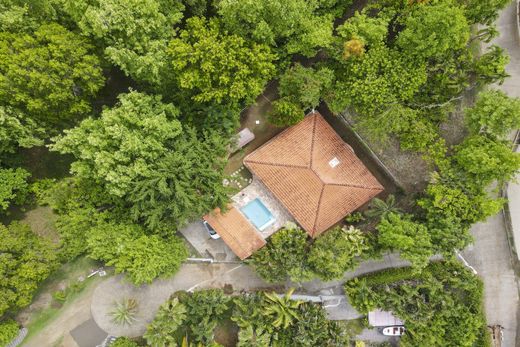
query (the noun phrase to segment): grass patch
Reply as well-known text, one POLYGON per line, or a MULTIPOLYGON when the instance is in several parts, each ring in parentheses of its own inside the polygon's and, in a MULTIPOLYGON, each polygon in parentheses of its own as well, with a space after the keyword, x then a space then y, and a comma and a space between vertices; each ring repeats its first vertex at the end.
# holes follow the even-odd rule
POLYGON ((28 339, 36 334, 82 294, 95 283, 101 280, 97 275, 89 279, 86 278, 90 271, 100 267, 100 263, 84 256, 76 259, 63 265, 46 279, 39 288, 34 298, 32 308, 25 309, 21 314, 24 318, 19 318, 29 330, 28 339), (85 284, 77 290, 69 292, 64 301, 61 302, 53 299, 53 294, 58 291, 64 289, 77 282, 80 276, 85 277, 85 284))
POLYGON ((352 337, 359 335, 363 331, 366 326, 364 317, 356 319, 350 320, 349 320, 342 322, 341 323, 343 327, 347 334, 348 335, 352 337))

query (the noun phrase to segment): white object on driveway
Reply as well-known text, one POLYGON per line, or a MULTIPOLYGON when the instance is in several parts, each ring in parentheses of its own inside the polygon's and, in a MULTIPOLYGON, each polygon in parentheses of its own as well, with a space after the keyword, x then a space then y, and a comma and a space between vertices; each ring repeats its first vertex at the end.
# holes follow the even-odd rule
POLYGON ((220 239, 220 236, 208 222, 204 220, 203 223, 204 226, 209 235, 212 239, 220 239))
POLYGON ((405 327, 403 326, 389 326, 391 327, 387 327, 382 330, 382 334, 386 336, 402 336, 405 332, 405 327))

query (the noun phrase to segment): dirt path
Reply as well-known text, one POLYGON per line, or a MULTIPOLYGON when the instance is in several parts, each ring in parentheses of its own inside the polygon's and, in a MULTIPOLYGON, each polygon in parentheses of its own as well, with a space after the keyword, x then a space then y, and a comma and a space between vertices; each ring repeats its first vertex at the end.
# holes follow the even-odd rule
POLYGON ((76 300, 68 303, 66 308, 52 321, 46 326, 36 335, 32 336, 29 340, 26 340, 22 346, 27 347, 77 347, 77 345, 69 333, 69 331, 85 321, 91 318, 90 308, 92 296, 97 285, 92 285, 85 289, 76 300))

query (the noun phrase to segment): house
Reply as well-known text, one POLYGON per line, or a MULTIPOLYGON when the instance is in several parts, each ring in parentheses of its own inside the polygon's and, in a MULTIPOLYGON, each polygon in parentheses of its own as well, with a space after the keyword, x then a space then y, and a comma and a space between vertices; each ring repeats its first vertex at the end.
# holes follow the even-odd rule
MULTIPOLYGON (((229 210, 236 218, 248 221, 254 230, 265 238, 273 232, 273 227, 280 227, 272 211, 282 209, 312 237, 316 237, 337 223, 348 214, 354 211, 383 191, 383 187, 355 154, 351 147, 345 143, 319 113, 315 112, 306 116, 304 120, 284 131, 244 158, 244 164, 253 174, 254 193, 247 197, 248 186, 234 198, 234 207, 229 210), (270 232, 262 234, 265 228, 269 228, 270 232)), ((236 246, 236 240, 252 238, 251 228, 238 229, 225 224, 231 222, 229 217, 219 211, 204 217, 237 255, 246 257, 262 246, 260 242, 249 243, 246 251, 236 246), (238 237, 241 232, 250 236, 238 237)))

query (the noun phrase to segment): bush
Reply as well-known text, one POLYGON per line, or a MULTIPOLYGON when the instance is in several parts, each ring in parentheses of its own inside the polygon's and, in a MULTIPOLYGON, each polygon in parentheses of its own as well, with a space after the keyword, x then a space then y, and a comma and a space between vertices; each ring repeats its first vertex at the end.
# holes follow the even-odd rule
POLYGON ((114 347, 138 347, 139 345, 137 343, 126 337, 119 337, 109 346, 114 347))
POLYGON ((21 168, 13 169, 4 169, 0 168, 0 211, 5 210, 9 207, 12 202, 18 205, 22 204, 26 201, 29 190, 27 180, 30 176, 29 172, 21 168))
POLYGON ((284 127, 294 125, 303 120, 305 115, 303 110, 300 106, 293 102, 285 98, 276 100, 272 103, 273 109, 268 115, 268 119, 270 123, 278 127, 284 127))
POLYGON ((18 325, 14 320, 8 319, 9 320, 0 321, 0 346, 5 346, 18 336, 19 331, 19 327, 18 325))

